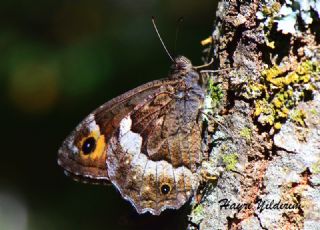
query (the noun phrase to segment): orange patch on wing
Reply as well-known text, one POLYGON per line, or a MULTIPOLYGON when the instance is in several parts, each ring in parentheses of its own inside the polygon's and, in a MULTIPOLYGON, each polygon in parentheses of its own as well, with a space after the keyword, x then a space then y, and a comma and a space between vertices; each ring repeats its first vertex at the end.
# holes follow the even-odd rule
POLYGON ((100 135, 100 132, 98 131, 93 131, 87 136, 82 139, 80 143, 80 146, 82 146, 84 142, 87 138, 92 137, 95 139, 96 143, 95 149, 92 153, 88 154, 84 154, 81 150, 80 156, 83 160, 87 160, 96 161, 102 158, 106 158, 105 153, 106 155, 106 144, 104 135, 100 135))

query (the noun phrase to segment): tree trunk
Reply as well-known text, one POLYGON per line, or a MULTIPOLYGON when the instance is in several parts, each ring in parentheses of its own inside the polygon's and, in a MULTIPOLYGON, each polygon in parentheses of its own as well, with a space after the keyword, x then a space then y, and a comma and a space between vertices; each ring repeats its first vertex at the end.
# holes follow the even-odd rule
POLYGON ((210 124, 206 136, 210 154, 210 161, 203 163, 203 170, 215 176, 222 167, 224 169, 216 181, 210 180, 200 193, 200 200, 196 201, 189 217, 190 221, 188 229, 320 229, 320 73, 320 0, 258 1, 222 0, 218 6, 217 15, 212 38, 203 42, 213 49, 206 49, 206 56, 214 58, 215 67, 222 71, 211 76, 213 80, 207 88, 215 109, 211 112, 214 117, 213 121, 219 121, 214 131, 210 124))

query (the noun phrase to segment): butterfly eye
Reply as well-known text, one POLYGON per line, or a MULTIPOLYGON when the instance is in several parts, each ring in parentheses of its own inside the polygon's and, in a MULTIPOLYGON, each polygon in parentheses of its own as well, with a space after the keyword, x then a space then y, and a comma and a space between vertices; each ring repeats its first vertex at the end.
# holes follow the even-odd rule
POLYGON ((165 195, 169 193, 171 189, 170 185, 166 184, 162 184, 164 185, 161 185, 161 193, 165 195))
POLYGON ((82 149, 83 154, 87 155, 88 154, 92 153, 95 150, 96 146, 96 141, 94 137, 90 137, 88 138, 83 142, 82 149))

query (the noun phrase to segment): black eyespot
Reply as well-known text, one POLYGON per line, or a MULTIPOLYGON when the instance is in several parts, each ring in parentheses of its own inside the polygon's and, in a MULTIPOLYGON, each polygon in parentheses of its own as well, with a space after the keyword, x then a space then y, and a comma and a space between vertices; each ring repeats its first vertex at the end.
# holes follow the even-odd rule
POLYGON ((169 193, 171 189, 171 187, 167 184, 163 184, 161 187, 161 193, 165 195, 169 193))
POLYGON ((87 138, 83 143, 82 148, 83 155, 84 154, 86 155, 91 153, 95 150, 96 146, 96 140, 92 137, 87 138))

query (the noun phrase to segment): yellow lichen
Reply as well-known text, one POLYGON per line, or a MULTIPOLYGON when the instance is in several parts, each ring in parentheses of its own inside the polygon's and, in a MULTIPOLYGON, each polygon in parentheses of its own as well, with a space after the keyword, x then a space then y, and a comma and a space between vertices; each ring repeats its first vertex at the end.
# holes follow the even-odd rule
POLYGON ((274 121, 274 117, 275 113, 274 106, 267 101, 266 99, 264 99, 256 101, 255 106, 255 110, 254 114, 257 118, 259 115, 259 118, 258 119, 261 124, 266 124, 273 125, 274 121))
POLYGON ((274 2, 276 3, 273 3, 272 7, 271 7, 273 12, 276 13, 278 13, 279 12, 281 8, 281 4, 278 2, 274 2))
POLYGON ((243 96, 247 99, 257 98, 258 97, 262 95, 262 93, 266 93, 267 91, 265 85, 255 82, 249 82, 246 88, 245 87, 246 92, 243 93, 243 96))
POLYGON ((276 122, 274 125, 274 128, 278 130, 281 129, 282 125, 280 122, 276 122))
MULTIPOLYGON (((306 92, 311 93, 317 88, 315 82, 320 81, 320 67, 319 63, 308 61, 304 61, 291 70, 276 65, 261 72, 261 78, 259 82, 249 83, 246 89, 247 92, 243 95, 247 98, 256 98, 246 94, 252 92, 256 95, 264 95, 259 99, 255 100, 255 106, 254 115, 262 125, 270 125, 277 129, 281 129, 281 123, 285 121, 289 117, 290 109, 292 109, 301 101, 306 97, 306 92)), ((305 114, 301 112, 297 114, 293 113, 290 118, 299 125, 304 126, 304 122, 305 114)))
POLYGON ((266 45, 271 48, 274 49, 275 49, 275 42, 273 41, 266 40, 266 45))
POLYGON ((281 4, 277 2, 275 2, 271 7, 266 5, 265 4, 262 8, 262 13, 267 16, 271 16, 277 14, 275 13, 279 12, 280 8, 281 8, 281 4))

